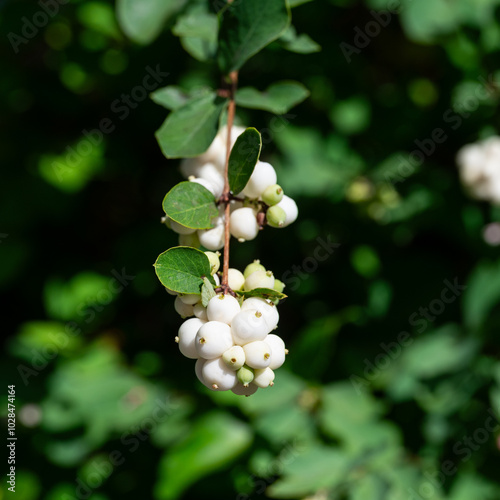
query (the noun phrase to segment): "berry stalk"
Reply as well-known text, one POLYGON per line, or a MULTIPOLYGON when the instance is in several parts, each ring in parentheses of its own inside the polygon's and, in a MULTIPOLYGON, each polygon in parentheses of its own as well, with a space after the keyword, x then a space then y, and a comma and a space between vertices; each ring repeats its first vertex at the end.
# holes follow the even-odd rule
POLYGON ((224 179, 224 191, 222 195, 225 205, 224 251, 223 270, 221 286, 224 292, 227 293, 228 289, 228 282, 230 234, 230 191, 228 175, 229 165, 229 161, 231 146, 231 133, 234 120, 236 104, 235 103, 235 97, 238 80, 238 71, 234 71, 229 74, 230 83, 227 128, 226 157, 224 179))

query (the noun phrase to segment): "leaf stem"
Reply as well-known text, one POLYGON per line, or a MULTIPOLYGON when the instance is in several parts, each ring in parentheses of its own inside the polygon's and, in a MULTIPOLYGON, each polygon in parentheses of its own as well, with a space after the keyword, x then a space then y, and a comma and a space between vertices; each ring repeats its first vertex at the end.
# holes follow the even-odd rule
POLYGON ((225 203, 225 223, 224 246, 223 272, 221 285, 224 290, 228 289, 228 276, 230 247, 230 205, 231 197, 228 174, 229 168, 229 161, 231 146, 231 133, 234 120, 236 104, 235 103, 235 97, 238 81, 238 71, 232 71, 229 75, 230 82, 228 114, 227 123, 227 134, 225 170, 224 183, 224 192, 222 196, 225 203))

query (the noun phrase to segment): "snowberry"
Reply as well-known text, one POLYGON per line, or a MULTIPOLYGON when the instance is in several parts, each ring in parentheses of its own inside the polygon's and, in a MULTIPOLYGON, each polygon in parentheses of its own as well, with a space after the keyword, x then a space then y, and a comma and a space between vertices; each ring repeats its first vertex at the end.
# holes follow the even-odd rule
POLYGON ((285 345, 282 339, 277 335, 273 334, 269 334, 265 339, 266 344, 271 348, 271 362, 269 365, 270 368, 274 370, 280 367, 284 363, 287 350, 285 349, 285 345))
POLYGON ((217 189, 216 188, 211 182, 204 178, 191 176, 189 179, 190 182, 198 183, 208 190, 216 199, 220 197, 220 194, 219 194, 217 189))
POLYGON ((212 298, 207 305, 207 314, 209 321, 218 321, 230 325, 232 320, 240 311, 240 306, 238 300, 231 295, 226 295, 221 293, 212 298))
POLYGON ((285 210, 281 207, 277 205, 268 208, 266 214, 266 218, 268 225, 275 228, 279 228, 284 227, 287 217, 285 210))
POLYGON ((263 202, 270 206, 275 205, 281 201, 283 197, 283 189, 278 184, 274 184, 267 187, 263 192, 261 197, 263 202))
POLYGON ((224 189, 224 178, 220 171, 218 170, 216 166, 211 163, 206 163, 199 168, 198 173, 198 177, 207 181, 208 181, 213 188, 213 193, 216 199, 220 197, 224 189))
POLYGON ((201 302, 198 302, 198 303, 194 305, 193 310, 194 316, 204 321, 208 321, 207 311, 206 307, 203 306, 201 302))
POLYGON ((224 323, 216 321, 210 321, 203 324, 198 331, 195 339, 195 343, 198 356, 207 359, 213 359, 220 356, 228 349, 233 346, 233 341, 230 327, 224 323))
POLYGON ((195 338, 198 331, 205 322, 197 318, 192 318, 185 321, 178 330, 178 335, 176 338, 180 352, 186 357, 192 359, 199 359, 195 344, 195 338))
POLYGON ((298 208, 294 200, 288 196, 284 195, 282 200, 276 205, 281 208, 285 211, 286 217, 285 221, 282 227, 285 227, 292 223, 297 219, 298 213, 298 208))
POLYGON ((199 238, 197 232, 195 232, 190 234, 184 235, 180 234, 179 237, 179 246, 188 246, 196 248, 200 248, 200 243, 199 238))
POLYGON ((211 273, 212 275, 216 273, 219 270, 220 266, 220 260, 219 258, 220 254, 219 252, 215 253, 210 251, 206 251, 205 254, 208 257, 211 268, 211 273))
POLYGON ((184 303, 186 304, 193 305, 199 302, 201 297, 199 296, 201 295, 193 294, 187 294, 185 295, 179 295, 180 300, 184 303))
POLYGON ((274 385, 274 381, 275 375, 272 369, 267 367, 263 369, 256 369, 254 372, 254 376, 253 383, 257 386, 261 388, 266 388, 266 387, 274 385))
POLYGON ((244 365, 245 361, 245 356, 243 348, 239 345, 235 345, 227 350, 222 354, 222 359, 226 365, 230 368, 235 371, 239 369, 244 365))
POLYGON ((255 210, 249 207, 244 207, 235 210, 230 216, 230 227, 231 235, 236 238, 241 242, 245 241, 252 240, 256 237, 260 229, 256 217, 255 210))
POLYGON ((283 293, 285 286, 285 285, 282 281, 275 278, 274 286, 273 289, 278 292, 281 293, 283 293))
POLYGON ((196 361, 195 366, 195 373, 200 382, 204 385, 208 387, 209 387, 205 381, 202 372, 204 366, 207 361, 202 358, 200 358, 196 361))
POLYGON ((263 314, 255 309, 247 309, 234 316, 231 327, 231 330, 234 342, 238 345, 244 345, 254 341, 263 340, 271 330, 263 314))
POLYGON ((213 390, 223 391, 232 389, 236 385, 237 381, 236 372, 227 367, 220 357, 206 361, 202 368, 202 376, 205 382, 205 384, 213 390))
POLYGON ((244 289, 248 291, 258 288, 267 288, 272 289, 274 286, 274 277, 271 271, 255 271, 246 278, 245 282, 244 289))
POLYGON ((182 301, 180 296, 177 296, 174 302, 174 306, 175 310, 182 318, 186 318, 194 315, 193 306, 194 305, 186 304, 182 301))
POLYGON ((260 312, 263 316, 267 324, 270 332, 277 327, 279 320, 279 314, 277 308, 274 304, 267 302, 265 299, 257 297, 251 297, 243 301, 241 307, 241 311, 252 310, 256 310, 260 312))
POLYGON ((259 198, 267 187, 276 184, 277 176, 273 167, 269 163, 258 161, 248 182, 242 192, 244 195, 252 199, 259 198))
POLYGON ((269 366, 272 360, 271 357, 272 352, 270 346, 266 342, 262 341, 255 341, 247 344, 243 346, 244 351, 245 353, 246 363, 249 367, 259 369, 265 368, 269 366))
POLYGON ((242 384, 239 381, 231 390, 235 395, 249 396, 253 394, 258 390, 257 386, 251 383, 248 387, 246 387, 242 384))
POLYGON ((254 373, 253 369, 252 369, 247 366, 242 366, 237 372, 237 378, 240 383, 241 383, 246 387, 248 387, 251 382, 253 381, 254 377, 254 373))
POLYGON ((170 226, 173 231, 179 234, 186 235, 192 234, 197 230, 195 229, 189 228, 182 225, 171 219, 170 220, 170 226))
POLYGON ((239 291, 243 289, 245 281, 244 275, 238 270, 234 268, 228 268, 228 284, 230 288, 234 291, 239 291))
POLYGON ((223 222, 218 222, 213 229, 199 230, 198 235, 200 243, 206 248, 213 251, 223 248, 224 244, 224 226, 223 222))
POLYGON ((243 274, 246 279, 250 274, 251 274, 256 271, 266 271, 265 267, 261 264, 260 265, 260 260, 254 260, 251 264, 247 265, 245 269, 243 274))
POLYGON ((216 287, 219 287, 220 285, 220 278, 218 274, 214 274, 213 277, 214 280, 216 284, 216 287))

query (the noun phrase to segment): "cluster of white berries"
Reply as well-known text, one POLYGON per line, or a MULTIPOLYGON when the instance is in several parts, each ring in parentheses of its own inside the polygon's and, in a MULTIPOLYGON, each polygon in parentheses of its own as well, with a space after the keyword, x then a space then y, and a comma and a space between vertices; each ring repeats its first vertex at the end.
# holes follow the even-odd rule
POLYGON ((488 201, 494 204, 500 205, 500 136, 494 136, 485 140, 475 143, 467 145, 460 149, 457 156, 457 163, 459 167, 462 182, 470 191, 473 196, 479 199, 488 201))
MULTIPOLYGON (((276 305, 269 301, 259 297, 239 299, 229 294, 220 293, 211 298, 206 307, 202 305, 199 295, 179 295, 176 299, 176 311, 184 318, 188 318, 181 326, 175 339, 182 354, 188 358, 196 360, 195 371, 198 378, 209 389, 217 391, 231 390, 235 394, 248 396, 256 392, 258 388, 265 388, 273 385, 275 376, 274 371, 284 363, 287 352, 283 340, 277 335, 271 332, 277 328, 279 317, 276 305)), ((283 289, 283 285, 257 261, 246 267, 244 274, 236 269, 229 269, 228 283, 233 291, 250 290, 257 288, 266 288, 283 289)), ((206 252, 212 267, 211 269, 215 279, 220 264, 217 254, 206 252)))
MULTIPOLYGON (((295 221, 298 215, 298 209, 294 200, 284 194, 283 190, 277 183, 277 177, 275 169, 269 163, 258 161, 248 182, 241 193, 234 193, 234 198, 231 202, 230 229, 231 235, 241 242, 254 239, 257 235, 265 220, 269 226, 277 228, 285 227, 295 221)), ((224 189, 224 173, 226 153, 227 128, 223 126, 206 152, 197 157, 181 160, 181 172, 189 181, 201 184, 213 194, 216 200, 220 198, 224 189)), ((215 251, 224 247, 224 224, 225 220, 224 207, 220 206, 219 215, 212 221, 214 228, 206 230, 194 230, 167 219, 167 225, 173 230, 179 234, 179 245, 198 247, 202 245, 209 250, 215 251)), ((232 146, 245 129, 241 127, 232 127, 232 146)))

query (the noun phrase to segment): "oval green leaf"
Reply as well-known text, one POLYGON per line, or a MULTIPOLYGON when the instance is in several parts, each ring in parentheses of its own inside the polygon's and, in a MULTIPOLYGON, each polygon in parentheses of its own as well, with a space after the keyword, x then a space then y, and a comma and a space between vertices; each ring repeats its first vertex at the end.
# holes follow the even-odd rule
POLYGON ((246 87, 237 91, 236 98, 236 105, 244 107, 265 110, 277 114, 283 114, 287 112, 294 106, 305 100, 309 96, 309 92, 301 83, 292 81, 282 81, 274 84, 269 87, 263 92, 261 92, 252 87, 246 87))
POLYGON ((276 302, 283 299, 287 297, 287 295, 268 288, 258 288, 253 290, 245 291, 236 291, 237 295, 245 298, 253 297, 257 297, 272 300, 270 301, 276 302))
POLYGON ((213 194, 203 186, 195 182, 184 181, 173 187, 166 195, 163 201, 163 208, 167 216, 176 222, 186 227, 194 229, 207 229, 212 227, 212 219, 218 215, 218 212, 213 194))
POLYGON ((229 160, 228 175, 230 190, 236 194, 241 192, 247 183, 259 158, 262 145, 261 134, 254 128, 247 128, 237 139, 231 151, 229 160))
POLYGON ((174 247, 160 254, 154 265, 156 274, 162 285, 171 290, 179 293, 190 294, 201 294, 201 289, 204 283, 204 278, 207 278, 215 286, 215 282, 210 274, 210 263, 207 256, 201 251, 191 247, 174 247))
POLYGON ((163 153, 168 158, 195 157, 206 151, 217 134, 220 116, 228 100, 217 97, 215 91, 208 94, 196 97, 190 100, 183 106, 172 111, 155 135, 163 153))
POLYGON ((218 63, 222 73, 228 74, 232 71, 240 69, 247 60, 281 35, 286 29, 290 22, 290 13, 285 0, 248 0, 232 2, 223 12, 219 35, 218 63))

